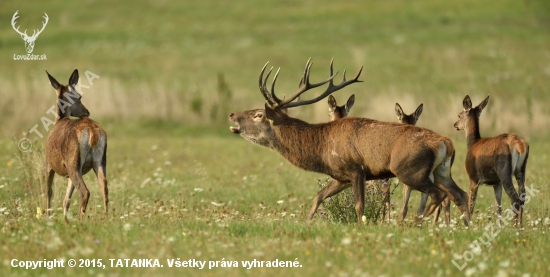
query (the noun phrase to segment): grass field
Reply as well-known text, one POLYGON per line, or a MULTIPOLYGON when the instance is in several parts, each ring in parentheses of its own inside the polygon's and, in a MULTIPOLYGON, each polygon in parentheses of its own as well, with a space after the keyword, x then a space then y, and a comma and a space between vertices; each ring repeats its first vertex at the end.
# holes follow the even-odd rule
MULTIPOLYGON (((39 276, 62 275, 91 276, 246 276, 426 276, 548 276, 550 220, 549 212, 550 148, 550 108, 550 5, 545 1, 389 1, 145 1, 140 3, 103 1, 8 1, 2 2, 0 37, 0 276, 39 276), (335 94, 339 104, 354 92, 357 99, 351 115, 394 121, 393 103, 399 102, 408 113, 423 102, 425 110, 417 124, 453 138, 457 153, 452 177, 466 191, 468 180, 463 167, 466 149, 464 134, 452 128, 467 93, 477 105, 488 93, 492 97, 481 119, 483 136, 513 131, 529 140, 531 147, 526 184, 534 189, 526 209, 523 230, 507 226, 497 231, 492 208, 493 190, 482 186, 470 229, 465 228, 454 205, 452 226, 432 228, 430 220, 419 227, 410 221, 420 199, 416 191, 410 201, 409 218, 404 224, 371 225, 335 224, 317 214, 313 222, 303 220, 318 189, 318 179, 326 176, 296 169, 275 152, 256 146, 230 133, 227 113, 261 107, 264 102, 257 89, 257 76, 265 61, 282 68, 277 87, 279 94, 294 92, 307 58, 313 59, 312 82, 327 77, 330 58, 335 57, 335 70, 347 69, 351 75, 364 64, 362 82, 335 94), (109 216, 104 216, 100 189, 92 173, 84 178, 92 194, 85 220, 75 219, 80 200, 76 193, 72 198, 71 220, 64 221, 61 208, 67 180, 55 179, 52 219, 45 218, 44 139, 28 131, 36 124, 44 135, 48 132, 40 122, 54 101, 54 92, 48 84, 44 68, 64 84, 74 68, 80 69, 85 105, 109 133, 108 173, 110 196, 109 216), (33 54, 47 54, 47 61, 14 61, 13 54, 25 54, 24 42, 8 23, 18 9, 20 30, 39 28, 45 11, 51 20, 37 40, 33 54), (11 267, 12 259, 23 261, 82 259, 97 263, 100 258, 107 268, 24 269, 11 267), (110 259, 158 259, 163 268, 112 267, 110 259), (204 269, 169 267, 169 262, 178 261, 206 261, 204 269), (33 143, 31 152, 19 152, 17 143, 25 134, 33 143), (300 267, 268 268, 265 261, 291 261, 300 267), (492 225, 497 234, 487 245, 481 242, 492 225), (263 267, 247 269, 242 262, 263 261, 263 267), (91 85, 84 75, 87 70, 99 76, 91 85)), ((314 123, 328 120, 326 100, 311 106, 291 110, 289 114, 314 123)), ((401 205, 401 186, 392 198, 395 220, 401 205)), ((511 204, 506 194, 503 198, 504 208, 511 204)))

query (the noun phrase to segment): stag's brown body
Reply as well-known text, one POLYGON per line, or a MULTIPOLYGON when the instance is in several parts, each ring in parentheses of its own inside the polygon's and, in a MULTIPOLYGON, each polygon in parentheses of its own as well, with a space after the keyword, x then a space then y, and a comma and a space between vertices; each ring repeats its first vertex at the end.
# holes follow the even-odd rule
POLYGON ((447 195, 454 202, 464 214, 465 225, 469 223, 469 217, 466 200, 468 195, 456 185, 451 176, 451 166, 454 155, 454 148, 450 139, 423 128, 399 123, 384 122, 361 118, 345 118, 328 123, 310 124, 298 119, 292 118, 279 110, 281 109, 305 104, 298 102, 290 103, 308 89, 330 81, 328 89, 319 97, 304 102, 308 104, 318 101, 333 92, 356 81, 360 73, 352 80, 343 82, 337 86, 332 85, 332 64, 330 78, 326 82, 313 85, 309 84, 309 66, 309 60, 297 94, 282 102, 273 92, 269 93, 262 82, 263 70, 260 76, 260 89, 268 102, 263 109, 253 110, 230 114, 230 119, 238 127, 230 127, 231 131, 256 144, 270 148, 278 152, 295 166, 307 170, 327 174, 333 178, 332 182, 320 191, 314 199, 308 218, 312 218, 316 210, 323 200, 352 185, 354 191, 356 213, 360 223, 364 209, 364 181, 369 180, 396 177, 413 188, 426 193, 431 197, 431 201, 424 213, 424 217, 430 215, 447 195))
POLYGON ((46 145, 46 169, 47 191, 47 214, 49 215, 51 203, 53 179, 56 173, 61 176, 69 179, 64 204, 64 214, 68 211, 70 205, 69 201, 75 188, 81 193, 80 219, 84 215, 90 195, 82 176, 93 169, 102 188, 105 214, 108 210, 108 192, 106 175, 107 133, 98 123, 89 118, 89 112, 81 102, 81 95, 76 92, 75 87, 78 81, 78 73, 76 69, 69 80, 69 85, 65 86, 60 85, 52 76, 48 74, 49 79, 57 94, 56 108, 57 114, 57 120, 48 137, 46 145), (71 116, 80 117, 72 120, 71 116))
POLYGON ((519 196, 525 193, 525 175, 529 152, 529 145, 526 140, 515 134, 502 134, 495 137, 487 138, 481 138, 479 127, 479 118, 489 99, 489 96, 477 106, 473 107, 469 96, 467 95, 463 102, 464 110, 459 115, 459 120, 454 125, 457 130, 465 130, 467 144, 468 150, 465 162, 465 167, 470 180, 469 191, 469 212, 473 214, 477 196, 477 192, 480 184, 492 185, 495 193, 494 206, 495 213, 501 215, 501 200, 503 187, 512 202, 512 207, 515 212, 514 221, 521 226, 525 195, 519 196), (518 184, 519 195, 515 189, 513 183, 513 177, 515 177, 518 184))

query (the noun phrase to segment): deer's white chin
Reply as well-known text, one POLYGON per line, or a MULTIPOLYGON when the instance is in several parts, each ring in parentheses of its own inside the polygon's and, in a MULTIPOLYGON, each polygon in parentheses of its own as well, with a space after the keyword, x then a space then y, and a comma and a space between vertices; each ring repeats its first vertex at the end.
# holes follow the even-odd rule
POLYGON ((235 134, 240 134, 240 129, 239 127, 235 127, 231 126, 230 129, 231 132, 235 134))

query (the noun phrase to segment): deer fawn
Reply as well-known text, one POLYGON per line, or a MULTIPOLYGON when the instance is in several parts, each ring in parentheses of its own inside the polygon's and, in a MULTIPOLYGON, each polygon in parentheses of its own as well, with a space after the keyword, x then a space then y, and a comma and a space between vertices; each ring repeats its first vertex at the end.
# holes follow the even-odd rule
POLYGON ((485 184, 493 186, 495 196, 494 203, 494 210, 496 214, 501 215, 501 209, 502 187, 510 198, 515 213, 514 218, 515 223, 522 227, 522 218, 525 195, 525 175, 529 152, 529 145, 526 140, 514 134, 502 134, 498 136, 490 138, 481 138, 479 127, 479 118, 483 110, 488 103, 489 95, 477 106, 472 108, 472 103, 470 98, 467 94, 463 101, 463 106, 464 110, 458 115, 459 119, 453 126, 458 130, 465 130, 468 151, 465 163, 465 167, 470 180, 469 191, 469 213, 473 214, 477 195, 477 191, 480 184, 485 184), (514 175, 518 184, 519 196, 513 185, 513 177, 514 175))
POLYGON ((290 117, 279 110, 315 103, 336 91, 357 82, 362 70, 352 80, 346 80, 345 76, 340 84, 334 86, 332 61, 330 67, 330 77, 321 83, 311 84, 309 80, 311 64, 309 59, 296 94, 285 100, 276 97, 274 88, 279 71, 275 74, 270 92, 265 85, 272 70, 263 78, 267 63, 262 69, 259 79, 259 89, 266 100, 265 109, 258 109, 229 114, 229 118, 237 127, 230 127, 231 132, 239 135, 253 143, 275 150, 297 167, 331 176, 333 180, 324 188, 317 193, 307 219, 311 220, 323 200, 351 186, 355 193, 355 211, 360 224, 364 209, 365 180, 370 180, 396 177, 413 188, 426 193, 431 197, 431 201, 424 212, 424 216, 429 216, 446 196, 455 202, 464 215, 464 223, 468 226, 469 214, 467 206, 467 194, 456 185, 451 176, 451 161, 454 156, 454 148, 450 139, 423 128, 397 123, 384 122, 363 118, 345 118, 328 123, 312 124, 290 117), (306 91, 327 83, 328 87, 321 95, 309 100, 292 102, 306 91))
POLYGON ((63 86, 46 71, 51 84, 57 93, 56 110, 57 116, 55 124, 50 133, 47 140, 46 151, 47 208, 47 215, 50 215, 50 204, 52 196, 52 185, 55 174, 69 178, 67 190, 64 202, 64 215, 68 210, 70 205, 69 201, 75 188, 79 191, 81 196, 80 219, 82 219, 85 212, 90 195, 82 176, 93 169, 102 188, 105 214, 108 212, 108 192, 106 174, 107 133, 99 124, 88 117, 90 114, 81 102, 81 95, 75 90, 79 77, 78 71, 76 68, 69 79, 69 85, 63 86), (71 116, 80 118, 74 120, 70 120, 71 116))

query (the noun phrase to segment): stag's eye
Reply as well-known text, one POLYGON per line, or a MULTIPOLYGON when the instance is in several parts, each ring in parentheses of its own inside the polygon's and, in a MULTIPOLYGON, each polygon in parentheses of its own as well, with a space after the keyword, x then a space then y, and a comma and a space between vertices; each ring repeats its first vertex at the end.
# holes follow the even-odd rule
POLYGON ((259 113, 255 115, 254 118, 262 118, 263 116, 263 114, 259 113))

